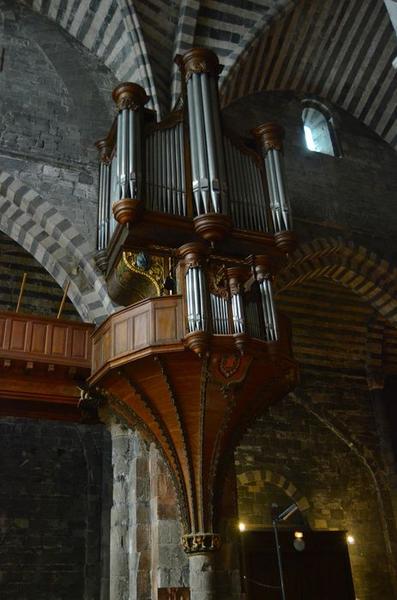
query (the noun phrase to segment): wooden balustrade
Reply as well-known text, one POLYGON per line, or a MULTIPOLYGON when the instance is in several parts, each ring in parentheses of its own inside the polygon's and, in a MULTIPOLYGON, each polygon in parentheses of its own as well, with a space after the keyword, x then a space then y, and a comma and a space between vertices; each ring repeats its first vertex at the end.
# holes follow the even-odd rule
POLYGON ((91 336, 94 325, 20 314, 0 312, 0 415, 48 418, 79 421, 81 416, 78 407, 80 392, 79 386, 89 374, 91 366, 91 336))

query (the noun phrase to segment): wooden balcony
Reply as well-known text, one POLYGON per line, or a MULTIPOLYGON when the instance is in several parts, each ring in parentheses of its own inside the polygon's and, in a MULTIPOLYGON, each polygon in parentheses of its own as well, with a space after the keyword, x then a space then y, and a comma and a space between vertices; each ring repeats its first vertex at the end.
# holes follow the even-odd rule
POLYGON ((138 427, 158 443, 172 468, 179 498, 185 531, 211 531, 211 502, 217 492, 222 489, 223 469, 232 449, 249 423, 270 403, 279 400, 297 384, 297 365, 292 357, 288 322, 279 315, 279 340, 268 342, 244 335, 243 355, 239 352, 236 341, 241 334, 206 334, 206 349, 200 354, 188 349, 191 335, 187 331, 183 296, 165 296, 148 299, 134 304, 110 316, 93 334, 93 369, 89 382, 94 403, 98 387, 103 392, 101 400, 104 411, 107 407, 132 427, 138 427))
POLYGON ((90 373, 91 365, 91 337, 93 325, 13 313, 0 313, 0 415, 50 418, 70 420, 80 420, 80 413, 77 407, 80 394, 78 384, 82 384, 90 373))

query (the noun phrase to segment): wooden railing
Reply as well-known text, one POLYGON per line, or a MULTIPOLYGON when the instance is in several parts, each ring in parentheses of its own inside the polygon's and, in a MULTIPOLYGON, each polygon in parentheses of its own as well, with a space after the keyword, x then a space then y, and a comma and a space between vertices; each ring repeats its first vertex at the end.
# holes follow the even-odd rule
POLYGON ((95 332, 93 339, 93 373, 97 373, 103 366, 109 362, 122 364, 132 354, 136 354, 136 358, 153 353, 165 352, 174 346, 178 349, 183 349, 182 340, 186 333, 183 314, 183 301, 181 296, 166 296, 144 300, 128 307, 113 315, 102 324, 95 332))
POLYGON ((7 360, 28 361, 85 368, 89 369, 91 365, 91 334, 93 330, 93 325, 21 314, 1 312, 0 317, 0 358, 7 360))

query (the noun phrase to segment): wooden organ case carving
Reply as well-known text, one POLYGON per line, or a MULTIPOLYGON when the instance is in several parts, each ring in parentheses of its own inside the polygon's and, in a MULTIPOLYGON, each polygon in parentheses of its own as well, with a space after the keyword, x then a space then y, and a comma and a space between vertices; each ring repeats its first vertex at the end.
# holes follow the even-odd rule
POLYGON ((147 97, 142 87, 124 82, 113 93, 118 113, 108 136, 96 144, 100 152, 100 176, 98 220, 98 263, 105 273, 111 297, 127 307, 108 318, 93 334, 93 369, 89 384, 101 392, 102 404, 155 441, 170 464, 178 495, 184 530, 183 546, 188 553, 215 551, 221 543, 218 533, 220 501, 224 468, 246 426, 269 403, 279 400, 293 388, 297 380, 297 366, 292 356, 288 321, 276 311, 271 284, 284 257, 296 245, 282 166, 283 130, 275 123, 258 125, 251 140, 240 140, 222 128, 217 82, 220 68, 216 55, 208 50, 196 48, 176 58, 182 74, 182 107, 159 124, 145 107, 147 97), (124 267, 128 257, 133 258, 136 269, 124 267))

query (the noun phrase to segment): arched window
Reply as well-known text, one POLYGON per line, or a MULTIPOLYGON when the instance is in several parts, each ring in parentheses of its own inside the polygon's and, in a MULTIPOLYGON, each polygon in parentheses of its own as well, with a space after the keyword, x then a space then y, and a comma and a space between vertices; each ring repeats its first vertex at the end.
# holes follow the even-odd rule
POLYGON ((306 105, 302 112, 302 118, 303 122, 306 145, 310 151, 317 152, 334 156, 340 156, 336 139, 336 135, 331 117, 321 110, 317 108, 311 103, 306 105))

